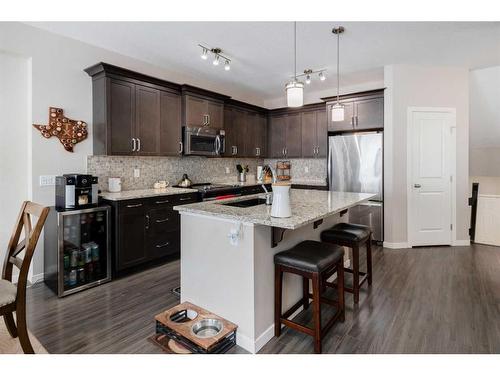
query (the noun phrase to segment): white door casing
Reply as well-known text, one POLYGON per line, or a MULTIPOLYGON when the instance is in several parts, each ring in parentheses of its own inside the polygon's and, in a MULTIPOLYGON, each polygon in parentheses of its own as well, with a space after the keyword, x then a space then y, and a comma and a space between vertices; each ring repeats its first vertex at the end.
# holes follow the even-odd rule
POLYGON ((408 141, 407 145, 408 155, 407 161, 408 173, 407 183, 408 223, 408 246, 452 245, 454 214, 454 182, 455 166, 454 147, 452 142, 455 125, 455 109, 443 108, 408 108, 408 141))

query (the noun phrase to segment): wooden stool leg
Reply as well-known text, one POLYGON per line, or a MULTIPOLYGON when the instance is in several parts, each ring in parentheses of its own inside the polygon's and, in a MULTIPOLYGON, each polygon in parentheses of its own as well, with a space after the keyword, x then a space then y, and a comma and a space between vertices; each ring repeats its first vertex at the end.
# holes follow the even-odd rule
POLYGON ((313 297, 313 309, 314 331, 314 347, 315 353, 321 353, 322 348, 321 347, 321 288, 320 275, 317 273, 313 273, 312 279, 313 297))
POLYGON ((34 354, 34 350, 31 344, 28 334, 26 322, 26 314, 23 308, 21 312, 19 309, 16 312, 17 327, 20 343, 24 353, 27 354, 34 354))
POLYGON ((309 280, 307 277, 303 277, 303 309, 306 310, 309 306, 309 280))
POLYGON ((338 303, 338 307, 340 312, 340 321, 343 322, 345 321, 345 311, 344 288, 344 265, 343 256, 339 262, 338 261, 337 268, 337 285, 338 303))
POLYGON ((370 234, 368 241, 366 245, 367 263, 367 280, 369 285, 372 285, 372 248, 371 250, 372 235, 370 234))
POLYGON ((18 334, 15 322, 13 317, 13 313, 11 312, 9 313, 7 313, 3 316, 5 324, 9 333, 12 338, 16 338, 18 335, 18 334))
POLYGON ((282 303, 282 285, 283 273, 280 265, 275 265, 275 326, 274 324, 275 332, 275 337, 279 337, 281 333, 281 325, 282 303))
POLYGON ((359 283, 359 245, 358 247, 357 245, 352 247, 353 261, 353 283, 352 287, 354 296, 354 302, 356 305, 359 301, 359 288, 360 290, 359 283))

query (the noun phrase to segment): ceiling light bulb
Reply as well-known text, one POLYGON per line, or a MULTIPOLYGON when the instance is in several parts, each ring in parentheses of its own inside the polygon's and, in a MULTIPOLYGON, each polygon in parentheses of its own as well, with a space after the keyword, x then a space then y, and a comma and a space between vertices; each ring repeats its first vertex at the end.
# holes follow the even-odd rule
POLYGON ((325 81, 326 77, 323 72, 320 72, 319 74, 319 78, 321 81, 325 81))
POLYGON ((218 66, 219 64, 219 55, 218 57, 217 55, 213 61, 213 65, 218 66))
POLYGON ((227 60, 226 60, 224 65, 224 69, 227 71, 231 70, 230 69, 230 62, 227 60))
POLYGON ((207 49, 204 48, 202 54, 201 53, 201 57, 203 60, 207 60, 208 58, 208 53, 207 49))
POLYGON ((306 75, 306 79, 305 82, 306 84, 310 84, 311 82, 311 77, 308 73, 308 75, 306 75))

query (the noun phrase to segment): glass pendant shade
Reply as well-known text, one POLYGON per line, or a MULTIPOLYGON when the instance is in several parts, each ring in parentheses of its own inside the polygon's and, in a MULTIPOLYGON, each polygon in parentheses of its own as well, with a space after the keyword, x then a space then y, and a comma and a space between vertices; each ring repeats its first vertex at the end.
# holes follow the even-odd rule
POLYGON ((289 107, 299 107, 303 106, 303 93, 304 85, 302 82, 296 81, 291 81, 286 85, 287 105, 289 107))
POLYGON ((331 109, 331 120, 335 122, 345 121, 344 120, 344 106, 339 103, 337 103, 333 105, 331 109))

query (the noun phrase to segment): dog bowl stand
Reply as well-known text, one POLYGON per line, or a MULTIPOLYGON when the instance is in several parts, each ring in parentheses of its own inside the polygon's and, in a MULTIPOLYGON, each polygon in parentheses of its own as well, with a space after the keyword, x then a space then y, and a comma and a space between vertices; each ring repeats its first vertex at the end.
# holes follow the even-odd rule
POLYGON ((166 311, 155 316, 156 324, 156 333, 161 333, 181 344, 193 353, 204 354, 214 354, 227 352, 232 347, 236 345, 236 335, 237 325, 202 308, 188 302, 184 302, 166 311), (200 337, 195 334, 192 329, 194 325, 205 319, 214 319, 218 320, 222 323, 222 327, 219 333, 211 337, 200 337), (172 316, 177 317, 183 317, 183 311, 189 310, 196 312, 197 316, 192 319, 187 319, 189 318, 172 320, 172 316))

